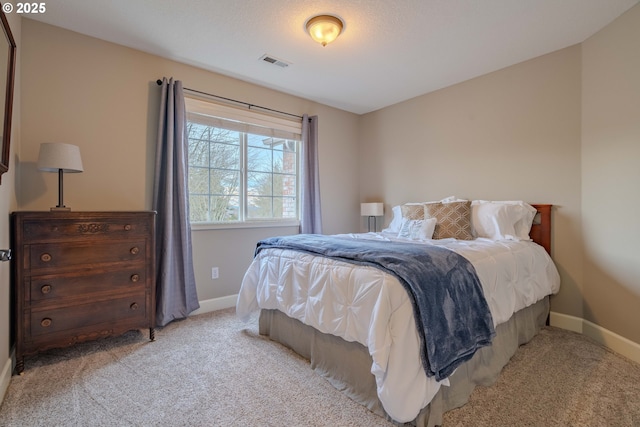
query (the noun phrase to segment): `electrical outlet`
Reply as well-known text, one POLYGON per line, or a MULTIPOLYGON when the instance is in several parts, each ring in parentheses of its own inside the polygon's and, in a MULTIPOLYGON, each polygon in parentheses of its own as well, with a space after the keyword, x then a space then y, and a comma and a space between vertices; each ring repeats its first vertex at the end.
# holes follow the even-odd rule
POLYGON ((217 267, 212 267, 211 274, 211 278, 214 279, 218 279, 219 277, 219 268, 217 267))

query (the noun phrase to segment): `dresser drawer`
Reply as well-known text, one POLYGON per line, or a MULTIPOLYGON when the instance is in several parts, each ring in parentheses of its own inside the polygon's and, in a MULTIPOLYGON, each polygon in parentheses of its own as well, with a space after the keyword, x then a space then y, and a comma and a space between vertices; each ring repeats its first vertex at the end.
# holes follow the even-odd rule
POLYGON ((37 244, 33 244, 26 247, 28 251, 28 257, 25 261, 25 268, 30 269, 55 269, 86 266, 105 263, 144 262, 146 255, 146 239, 126 241, 105 241, 98 244, 87 242, 72 242, 37 244))
POLYGON ((26 314, 30 325, 30 335, 35 338, 42 335, 51 334, 103 324, 111 324, 126 321, 139 321, 142 326, 147 318, 146 294, 142 292, 128 296, 76 305, 47 310, 28 310, 26 314))
POLYGON ((28 220, 24 220, 22 227, 24 243, 36 242, 57 241, 66 239, 113 238, 123 239, 144 236, 149 234, 149 221, 133 217, 114 218, 108 218, 62 219, 54 221, 43 221, 40 219, 28 220))
POLYGON ((110 271, 85 274, 79 274, 36 276, 31 277, 27 285, 30 291, 26 298, 33 304, 68 298, 76 298, 80 296, 88 296, 99 293, 119 293, 130 290, 146 288, 146 267, 143 263, 138 266, 120 268, 116 271, 110 271))

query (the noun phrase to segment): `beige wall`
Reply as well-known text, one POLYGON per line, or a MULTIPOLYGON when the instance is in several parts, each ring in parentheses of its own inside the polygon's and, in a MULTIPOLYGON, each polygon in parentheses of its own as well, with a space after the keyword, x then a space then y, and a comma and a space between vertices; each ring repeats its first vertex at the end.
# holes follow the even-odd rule
MULTIPOLYGON (((13 37, 18 47, 15 80, 10 155, 9 171, 2 175, 0 190, 0 248, 5 249, 10 248, 9 213, 17 209, 16 190, 16 164, 15 159, 20 147, 20 77, 21 69, 20 65, 21 21, 19 15, 9 13, 7 17, 13 37)), ((11 373, 10 346, 9 342, 10 330, 10 262, 0 262, 0 401, 2 401, 11 373)))
POLYGON ((552 299, 552 310, 582 318, 581 259, 580 137, 581 63, 580 46, 574 46, 362 116, 360 142, 362 155, 360 181, 361 198, 384 201, 388 214, 392 205, 415 201, 435 200, 452 195, 462 198, 504 200, 517 199, 537 203, 551 203, 555 205, 552 250, 562 276, 561 292, 552 299))
POLYGON ((583 43, 582 50, 583 95, 582 104, 582 206, 585 243, 584 318, 640 344, 640 251, 637 246, 640 241, 640 120, 640 6, 636 6, 610 25, 583 43))
MULTIPOLYGON (((300 115, 304 113, 319 116, 319 148, 324 230, 328 233, 351 232, 359 226, 357 164, 357 116, 346 112, 237 80, 31 20, 25 19, 23 25, 22 149, 19 160, 19 209, 24 210, 46 210, 57 203, 57 174, 38 172, 35 166, 41 142, 65 142, 80 146, 85 171, 80 174, 65 174, 64 202, 74 210, 123 210, 150 209, 159 95, 156 79, 173 76, 187 87, 300 115)), ((289 228, 193 231, 194 263, 199 300, 206 300, 238 293, 241 279, 252 257, 256 241, 268 235, 289 234, 296 230, 289 228), (212 281, 211 266, 220 267, 220 279, 212 281)))

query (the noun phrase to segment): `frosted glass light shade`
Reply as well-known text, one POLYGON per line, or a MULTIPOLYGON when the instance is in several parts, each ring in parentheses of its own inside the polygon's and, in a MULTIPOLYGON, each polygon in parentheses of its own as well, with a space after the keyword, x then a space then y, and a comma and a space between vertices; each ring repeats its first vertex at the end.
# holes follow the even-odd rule
POLYGON ((74 145, 63 143, 41 143, 40 148, 38 162, 38 167, 39 171, 54 172, 61 170, 66 173, 74 173, 83 172, 83 167, 79 147, 74 145))
POLYGON ((384 203, 361 203, 361 216, 384 216, 384 203))
POLYGON ((309 19, 306 25, 307 30, 312 39, 325 46, 335 40, 340 34, 343 28, 343 22, 337 17, 330 15, 320 15, 309 19))

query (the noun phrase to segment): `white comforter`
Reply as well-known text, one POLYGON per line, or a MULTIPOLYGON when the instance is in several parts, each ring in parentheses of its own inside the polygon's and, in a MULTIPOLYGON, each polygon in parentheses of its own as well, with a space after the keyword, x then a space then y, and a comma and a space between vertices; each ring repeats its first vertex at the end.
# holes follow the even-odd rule
MULTIPOLYGON (((322 332, 336 335, 348 341, 357 341, 368 348, 373 360, 371 371, 376 379, 378 397, 387 413, 398 422, 407 422, 415 419, 421 409, 429 403, 442 385, 448 385, 448 379, 440 382, 426 376, 419 354, 419 339, 414 321, 412 305, 405 290, 396 278, 373 267, 360 266, 298 252, 276 249, 260 251, 246 272, 237 301, 237 314, 244 318, 257 309, 276 309, 322 332)), ((474 266, 481 282, 495 325, 505 322, 515 312, 559 290, 560 280, 556 267, 544 249, 533 242, 502 241, 498 242, 482 239, 467 241, 446 239, 423 242, 446 247, 467 258, 474 266)), ((394 239, 378 233, 348 235, 353 238, 394 239)))

